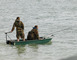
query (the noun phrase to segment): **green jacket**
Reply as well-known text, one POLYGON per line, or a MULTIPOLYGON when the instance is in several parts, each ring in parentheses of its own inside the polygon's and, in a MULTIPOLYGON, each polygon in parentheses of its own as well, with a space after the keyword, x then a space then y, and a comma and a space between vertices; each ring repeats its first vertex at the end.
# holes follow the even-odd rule
POLYGON ((12 30, 12 32, 15 28, 16 26, 16 32, 24 32, 24 25, 22 21, 15 21, 13 25, 12 30))

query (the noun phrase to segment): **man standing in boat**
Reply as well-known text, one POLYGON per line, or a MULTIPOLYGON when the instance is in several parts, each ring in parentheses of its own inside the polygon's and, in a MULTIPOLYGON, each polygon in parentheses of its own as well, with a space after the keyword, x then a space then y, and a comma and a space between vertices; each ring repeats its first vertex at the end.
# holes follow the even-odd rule
POLYGON ((23 40, 24 42, 25 40, 24 29, 24 25, 22 21, 20 21, 20 17, 17 17, 13 25, 13 26, 11 31, 12 33, 16 26, 16 33, 17 41, 19 41, 20 36, 23 40))

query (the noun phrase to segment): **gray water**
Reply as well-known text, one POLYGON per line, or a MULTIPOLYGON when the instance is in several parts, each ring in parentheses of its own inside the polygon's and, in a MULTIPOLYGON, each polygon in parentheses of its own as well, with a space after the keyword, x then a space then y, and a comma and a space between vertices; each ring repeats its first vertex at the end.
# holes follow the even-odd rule
MULTIPOLYGON (((77 55, 77 0, 0 0, 0 60, 7 60, 5 59, 10 60, 58 60, 65 59, 69 60, 66 58, 70 57, 75 56, 77 55), (25 38, 27 35, 28 31, 30 31, 34 25, 38 25, 39 27, 39 35, 42 36, 46 37, 50 34, 51 36, 51 32, 54 36, 51 42, 48 43, 43 45, 42 44, 40 45, 41 44, 32 45, 18 46, 14 46, 8 45, 6 44, 5 35, 4 33, 10 31, 15 20, 18 15, 20 17, 22 22, 24 23, 25 27, 25 38)), ((16 39, 15 34, 15 29, 14 32, 9 34, 8 34, 11 38, 12 39, 16 39)))

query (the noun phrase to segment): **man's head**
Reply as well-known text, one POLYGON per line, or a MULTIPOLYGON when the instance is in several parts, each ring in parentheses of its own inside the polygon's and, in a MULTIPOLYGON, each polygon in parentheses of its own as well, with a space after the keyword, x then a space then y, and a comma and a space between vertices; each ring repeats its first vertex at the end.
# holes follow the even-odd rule
POLYGON ((16 21, 20 21, 20 17, 18 17, 17 16, 16 21))
POLYGON ((38 29, 38 25, 35 25, 35 28, 38 29))

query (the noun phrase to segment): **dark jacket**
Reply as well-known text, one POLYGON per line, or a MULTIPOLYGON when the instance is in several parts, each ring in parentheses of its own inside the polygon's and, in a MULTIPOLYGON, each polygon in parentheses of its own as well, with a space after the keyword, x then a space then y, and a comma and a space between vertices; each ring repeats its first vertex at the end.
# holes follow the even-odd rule
POLYGON ((22 21, 15 21, 13 25, 12 30, 12 32, 15 28, 16 26, 16 32, 20 32, 19 31, 23 32, 24 30, 24 23, 23 25, 22 21))
POLYGON ((35 28, 34 28, 30 31, 29 32, 27 36, 27 39, 30 40, 34 40, 39 39, 39 37, 38 30, 35 28))

